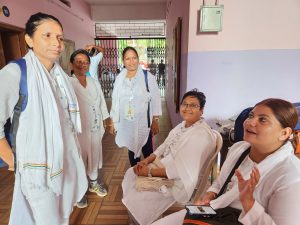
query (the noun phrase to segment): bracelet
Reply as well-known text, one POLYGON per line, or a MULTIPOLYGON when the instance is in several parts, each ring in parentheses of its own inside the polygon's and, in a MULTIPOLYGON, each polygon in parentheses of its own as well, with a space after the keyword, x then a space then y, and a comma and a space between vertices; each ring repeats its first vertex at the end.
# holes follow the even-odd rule
POLYGON ((105 125, 110 127, 114 125, 112 124, 108 125, 105 125))

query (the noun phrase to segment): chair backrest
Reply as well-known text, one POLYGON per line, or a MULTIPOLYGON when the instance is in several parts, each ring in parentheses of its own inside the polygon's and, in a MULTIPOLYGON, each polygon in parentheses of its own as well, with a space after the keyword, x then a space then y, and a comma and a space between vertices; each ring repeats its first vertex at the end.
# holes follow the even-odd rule
POLYGON ((194 192, 191 198, 191 202, 193 202, 200 197, 205 190, 208 180, 210 174, 212 170, 214 162, 216 161, 217 156, 221 149, 223 144, 223 140, 221 135, 218 131, 214 130, 212 130, 214 134, 216 137, 216 147, 215 151, 208 162, 205 168, 206 168, 203 174, 204 175, 199 174, 198 180, 195 191, 194 192))
POLYGON ((240 113, 235 122, 234 129, 234 142, 238 142, 243 140, 244 129, 243 126, 244 121, 248 118, 249 114, 253 108, 254 107, 249 107, 245 109, 240 113))

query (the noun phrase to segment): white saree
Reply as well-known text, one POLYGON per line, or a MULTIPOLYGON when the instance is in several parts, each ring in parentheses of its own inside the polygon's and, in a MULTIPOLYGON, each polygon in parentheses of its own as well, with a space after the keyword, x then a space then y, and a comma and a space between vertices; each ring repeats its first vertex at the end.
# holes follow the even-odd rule
POLYGON ((154 153, 158 156, 163 156, 161 162, 166 169, 168 179, 174 179, 174 185, 170 188, 162 187, 160 192, 153 192, 147 191, 139 192, 134 188, 136 176, 131 167, 126 173, 122 184, 123 192, 123 197, 122 201, 135 218, 141 225, 148 225, 156 219, 175 202, 185 203, 188 202, 196 186, 199 175, 204 168, 205 163, 214 152, 216 145, 216 139, 209 126, 201 119, 192 126, 188 128, 185 128, 185 121, 175 127, 169 134, 165 141, 154 153))

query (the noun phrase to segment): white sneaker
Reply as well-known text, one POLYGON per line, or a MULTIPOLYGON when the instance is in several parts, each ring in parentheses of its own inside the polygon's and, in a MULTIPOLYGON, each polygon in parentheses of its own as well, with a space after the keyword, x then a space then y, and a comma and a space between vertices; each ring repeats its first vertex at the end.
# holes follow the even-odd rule
POLYGON ((91 184, 90 188, 89 189, 90 192, 94 192, 95 193, 99 196, 101 197, 105 197, 107 195, 107 191, 105 187, 101 184, 95 183, 97 184, 91 184))

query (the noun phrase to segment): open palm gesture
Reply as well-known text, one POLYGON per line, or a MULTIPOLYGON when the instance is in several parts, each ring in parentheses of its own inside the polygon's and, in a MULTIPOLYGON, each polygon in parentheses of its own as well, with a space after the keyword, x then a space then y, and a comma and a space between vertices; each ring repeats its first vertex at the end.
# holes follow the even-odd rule
POLYGON ((245 212, 246 213, 251 209, 254 204, 255 200, 253 195, 256 185, 257 185, 260 178, 260 174, 258 169, 255 167, 254 167, 251 172, 250 177, 248 180, 245 180, 239 171, 240 170, 236 170, 235 174, 236 174, 238 181, 239 193, 240 191, 239 197, 245 212))

